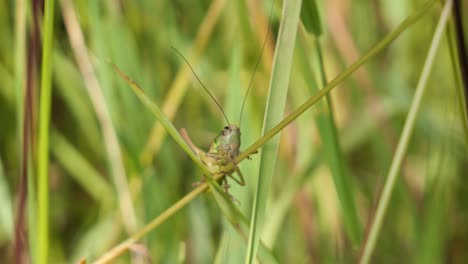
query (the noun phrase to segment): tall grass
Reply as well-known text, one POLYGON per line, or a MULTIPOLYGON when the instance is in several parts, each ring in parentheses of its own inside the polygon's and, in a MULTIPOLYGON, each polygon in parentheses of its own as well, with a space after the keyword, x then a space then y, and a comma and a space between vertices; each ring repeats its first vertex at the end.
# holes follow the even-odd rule
MULTIPOLYGON (((461 224, 467 216, 465 187, 467 166, 465 120, 458 102, 465 102, 455 80, 459 59, 442 38, 438 49, 431 37, 442 8, 434 1, 370 3, 366 1, 316 1, 267 1, 74 1, 62 0, 51 20, 52 1, 46 1, 43 54, 41 92, 52 97, 34 98, 33 124, 40 124, 39 139, 34 129, 31 145, 31 159, 39 164, 37 181, 30 182, 28 205, 28 248, 23 252, 35 261, 45 263, 72 263, 84 259, 92 262, 139 263, 146 258, 156 263, 232 263, 260 261, 264 263, 357 262, 364 247, 362 262, 394 263, 398 261, 439 263, 447 259, 463 264, 468 258, 462 249, 468 240, 461 224), (186 64, 170 47, 175 47, 187 58, 197 75, 221 103, 231 122, 238 123, 243 98, 254 70, 269 25, 271 30, 243 113, 241 153, 235 161, 245 176, 247 185, 243 188, 230 181, 234 201, 210 178, 198 188, 191 187, 207 170, 178 133, 184 127, 196 145, 205 150, 225 124, 221 112, 205 93, 186 64), (412 103, 415 87, 426 87, 425 96, 412 103), (432 64, 424 62, 429 45, 433 50, 432 64), (434 65, 431 74, 420 74, 424 65, 434 65), (418 79, 426 79, 426 85, 418 84, 418 79)), ((0 33, 4 41, 0 45, 0 143, 0 253, 0 262, 12 261, 7 245, 15 239, 12 230, 19 170, 17 142, 21 142, 22 103, 21 78, 24 74, 25 45, 13 45, 23 42, 21 2, 3 1, 0 5, 0 33)))

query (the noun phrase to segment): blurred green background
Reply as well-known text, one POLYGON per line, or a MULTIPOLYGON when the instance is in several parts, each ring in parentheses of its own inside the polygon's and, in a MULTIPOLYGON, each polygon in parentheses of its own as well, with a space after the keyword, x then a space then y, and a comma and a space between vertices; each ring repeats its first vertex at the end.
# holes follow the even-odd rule
MULTIPOLYGON (((53 70, 49 176, 50 214, 50 263, 72 263, 84 258, 93 260, 138 230, 191 190, 193 183, 201 179, 201 172, 170 137, 107 62, 111 61, 136 82, 164 111, 178 129, 186 128, 195 144, 207 150, 212 140, 225 124, 222 114, 172 47, 183 53, 202 81, 219 100, 231 122, 238 123, 241 105, 269 25, 271 31, 244 110, 242 125, 242 151, 260 137, 276 37, 281 17, 281 1, 274 1, 271 19, 269 13, 272 1, 181 0, 97 1, 64 1, 56 1, 52 63, 53 70)), ((453 69, 447 39, 443 38, 408 150, 373 257, 374 263, 468 263, 468 157, 453 69)), ((441 9, 440 5, 435 5, 425 16, 331 93, 334 117, 351 191, 363 233, 371 220, 400 135, 441 9)), ((324 160, 322 145, 314 120, 321 114, 321 109, 313 107, 282 131, 279 154, 262 234, 278 263, 353 263, 359 254, 359 248, 353 247, 344 229, 338 200, 328 164, 324 160)), ((17 216, 22 150, 23 99, 29 42, 33 24, 30 2, 2 0, 0 4, 0 176, 0 263, 13 261, 14 220, 17 216)), ((136 252, 150 256, 153 263, 212 263, 217 256, 220 263, 240 263, 245 260, 246 242, 229 226, 210 193, 202 195, 143 239, 136 252)), ((426 1, 369 1, 330 0, 318 2, 323 34, 320 38, 328 81, 355 61, 426 1)), ((30 147, 29 186, 25 237, 29 252, 34 259, 36 245, 35 226, 36 222, 35 176, 39 82, 33 94, 33 133, 30 147)), ((295 52, 285 113, 290 113, 316 92, 307 85, 301 66, 302 54, 295 52)), ((255 187, 258 158, 254 154, 251 161, 243 161, 240 165, 248 185, 243 188, 231 182, 231 194, 239 200, 241 210, 249 217, 255 187)), ((115 263, 141 262, 126 252, 115 263)), ((314 55, 313 35, 305 33, 309 54, 314 55)), ((316 68, 316 57, 305 58, 316 68)))

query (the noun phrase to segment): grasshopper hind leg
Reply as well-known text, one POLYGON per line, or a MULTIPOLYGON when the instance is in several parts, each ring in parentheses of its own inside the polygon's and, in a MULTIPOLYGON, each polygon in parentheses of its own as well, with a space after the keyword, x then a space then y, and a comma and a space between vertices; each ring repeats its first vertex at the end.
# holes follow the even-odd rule
MULTIPOLYGON (((238 204, 240 204, 240 203, 234 196, 229 193, 230 184, 228 183, 226 175, 226 176, 218 180, 218 183, 222 188, 229 199, 234 202, 238 204)), ((207 182, 206 178, 205 177, 207 176, 203 176, 202 180, 192 183, 192 187, 194 188, 198 187, 203 184, 207 182)), ((231 178, 233 177, 229 175, 231 178)), ((236 181, 237 183, 237 180, 236 181)))
POLYGON ((234 196, 229 193, 229 190, 230 186, 227 180, 227 177, 223 177, 222 183, 221 187, 224 189, 225 193, 230 200, 240 205, 239 199, 238 201, 234 196))

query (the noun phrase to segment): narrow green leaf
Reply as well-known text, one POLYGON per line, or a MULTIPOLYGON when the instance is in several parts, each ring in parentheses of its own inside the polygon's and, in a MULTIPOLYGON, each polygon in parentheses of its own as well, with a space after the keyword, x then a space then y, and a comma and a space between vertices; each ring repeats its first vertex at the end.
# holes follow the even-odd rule
MULTIPOLYGON (((282 20, 280 26, 271 79, 264 122, 263 135, 280 122, 283 117, 285 107, 293 55, 299 18, 301 4, 301 0, 288 0, 283 2, 283 11, 282 20)), ((263 145, 262 150, 260 164, 260 171, 252 211, 252 215, 250 227, 249 242, 246 259, 246 263, 253 263, 256 255, 257 247, 264 221, 266 205, 275 167, 278 149, 280 135, 278 134, 271 140, 263 145)))
POLYGON ((38 237, 38 264, 44 264, 49 263, 48 257, 49 245, 49 175, 48 171, 49 165, 49 129, 50 123, 51 101, 52 88, 51 84, 52 74, 52 56, 54 21, 54 6, 55 0, 45 0, 45 7, 43 27, 43 31, 41 83, 41 89, 39 109, 39 126, 38 149, 38 188, 38 217, 37 221, 38 237))

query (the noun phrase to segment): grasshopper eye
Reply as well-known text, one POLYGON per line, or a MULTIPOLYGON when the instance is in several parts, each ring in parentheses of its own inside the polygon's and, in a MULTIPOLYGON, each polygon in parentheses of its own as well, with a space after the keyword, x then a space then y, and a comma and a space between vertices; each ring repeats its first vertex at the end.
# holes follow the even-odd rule
POLYGON ((227 126, 225 126, 222 131, 221 133, 224 137, 226 135, 228 130, 229 130, 229 127, 227 126))

